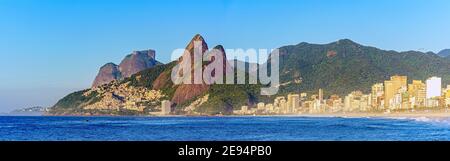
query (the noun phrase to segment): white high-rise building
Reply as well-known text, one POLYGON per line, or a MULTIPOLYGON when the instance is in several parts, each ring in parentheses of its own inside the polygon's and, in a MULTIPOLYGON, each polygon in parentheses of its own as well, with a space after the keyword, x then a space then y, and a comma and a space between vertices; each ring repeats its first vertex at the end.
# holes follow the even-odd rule
POLYGON ((163 100, 161 103, 161 114, 164 115, 169 115, 171 111, 171 102, 167 100, 163 100))
POLYGON ((439 77, 431 77, 426 80, 426 98, 429 99, 434 97, 438 97, 441 96, 441 78, 439 77))

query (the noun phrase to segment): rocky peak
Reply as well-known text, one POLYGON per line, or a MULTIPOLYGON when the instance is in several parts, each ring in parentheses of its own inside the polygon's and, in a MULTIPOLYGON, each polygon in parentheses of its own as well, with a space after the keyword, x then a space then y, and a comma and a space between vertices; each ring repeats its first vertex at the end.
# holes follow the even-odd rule
MULTIPOLYGON (((195 63, 194 57, 195 59, 194 54, 202 54, 196 56, 199 58, 203 57, 203 54, 207 53, 208 49, 208 46, 204 39, 201 35, 197 34, 192 39, 187 45, 183 54, 179 59, 179 64, 183 64, 183 59, 186 58, 190 58, 191 75, 194 75, 194 71, 196 68, 203 67, 203 65, 201 66, 195 66, 194 61, 195 63), (195 51, 200 50, 201 48, 201 53, 195 53, 195 51)), ((190 77, 192 78, 192 83, 194 77, 190 77)))
POLYGON ((128 55, 121 61, 120 66, 113 63, 108 63, 101 67, 99 72, 94 81, 92 87, 96 87, 105 84, 109 83, 114 80, 118 80, 129 77, 134 74, 141 71, 152 67, 160 63, 155 60, 155 50, 143 50, 141 51, 134 51, 128 55))
MULTIPOLYGON (((200 48, 201 46, 202 52, 202 53, 206 53, 204 52, 208 51, 208 46, 204 39, 200 34, 196 34, 189 43, 186 47, 186 51, 189 51, 191 55, 191 57, 194 53, 194 51, 195 47, 200 48), (201 45, 199 46, 195 46, 196 43, 198 43, 201 45)), ((185 54, 187 54, 186 52, 185 54)))
POLYGON ((149 50, 135 51, 131 52, 133 53, 127 56, 136 55, 142 55, 147 56, 153 59, 155 59, 155 51, 150 49, 149 50))
POLYGON ((135 51, 131 54, 126 56, 122 61, 119 66, 119 68, 121 72, 123 77, 129 77, 134 74, 145 69, 150 68, 156 65, 158 63, 155 59, 155 51, 153 50, 145 50, 141 51, 135 51))
POLYGON ((92 87, 96 87, 101 85, 106 84, 114 80, 117 80, 122 78, 121 71, 120 73, 119 66, 113 63, 107 63, 100 68, 99 72, 94 81, 92 87))
MULTIPOLYGON (((213 50, 212 50, 205 54, 212 54, 211 52, 214 50, 215 51, 220 53, 215 53, 217 54, 223 58, 223 60, 227 60, 227 58, 225 52, 225 51, 222 45, 218 45, 214 47, 213 50)), ((212 60, 213 62, 215 58, 213 58, 212 60)))
POLYGON ((343 46, 353 46, 358 47, 363 45, 361 45, 349 39, 341 39, 337 41, 331 44, 333 44, 343 46))
MULTIPOLYGON (((205 84, 181 84, 175 91, 174 95, 172 99, 172 102, 179 104, 186 101, 196 97, 202 94, 208 90, 209 86, 205 84)), ((190 54, 191 62, 191 68, 192 66, 191 72, 192 76, 196 67, 194 67, 194 54, 195 48, 200 48, 201 46, 202 53, 201 57, 202 56, 208 51, 208 46, 204 39, 201 35, 197 34, 192 39, 188 44, 186 47, 186 50, 182 57, 181 56, 178 63, 182 63, 184 57, 189 56, 186 54, 190 54), (196 46, 194 45, 199 43, 200 43, 200 46, 196 46)), ((191 81, 193 82, 194 77, 191 77, 191 81)))
POLYGON ((223 46, 222 45, 218 45, 213 48, 214 49, 219 50, 223 52, 224 54, 225 52, 225 50, 223 46))
MULTIPOLYGON (((229 61, 228 61, 224 47, 222 45, 218 45, 213 48, 213 49, 219 51, 220 53, 220 55, 218 56, 222 57, 223 63, 223 69, 225 75, 228 72, 233 72, 234 61, 233 63, 233 60, 231 65, 229 61)), ((211 60, 214 61, 214 58, 211 60)))

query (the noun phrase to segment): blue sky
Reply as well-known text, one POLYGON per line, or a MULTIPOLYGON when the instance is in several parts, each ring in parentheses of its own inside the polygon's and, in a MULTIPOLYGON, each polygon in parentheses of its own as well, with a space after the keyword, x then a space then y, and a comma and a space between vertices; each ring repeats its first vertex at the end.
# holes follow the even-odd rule
POLYGON ((344 38, 348 38, 363 44, 391 50, 416 50, 437 52, 442 49, 450 47, 450 1, 445 0, 290 0, 141 0, 0 0, 0 112, 8 111, 12 109, 36 105, 50 106, 61 97, 74 90, 88 88, 92 82, 100 66, 108 62, 119 63, 124 56, 134 50, 155 49, 157 53, 157 59, 168 63, 172 49, 183 48, 196 33, 202 34, 210 46, 221 44, 228 48, 273 48, 302 42, 327 43, 344 38))

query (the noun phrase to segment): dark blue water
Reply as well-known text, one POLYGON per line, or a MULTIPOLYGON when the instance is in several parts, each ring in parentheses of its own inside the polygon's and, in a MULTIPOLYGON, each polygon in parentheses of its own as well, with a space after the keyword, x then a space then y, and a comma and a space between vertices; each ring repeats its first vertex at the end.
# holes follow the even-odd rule
POLYGON ((283 117, 29 117, 1 116, 0 121, 0 140, 98 140, 114 140, 125 141, 129 140, 146 141, 170 140, 175 141, 221 140, 244 141, 252 140, 259 141, 267 141, 320 140, 446 140, 450 140, 450 119, 430 119, 426 118, 410 119, 353 118, 283 117))

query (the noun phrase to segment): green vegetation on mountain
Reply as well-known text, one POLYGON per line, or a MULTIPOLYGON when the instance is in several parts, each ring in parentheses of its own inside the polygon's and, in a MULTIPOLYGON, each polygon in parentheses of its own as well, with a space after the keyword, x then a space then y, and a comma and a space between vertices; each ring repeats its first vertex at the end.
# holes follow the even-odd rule
MULTIPOLYGON (((325 95, 336 94, 343 96, 355 90, 360 90, 366 93, 370 91, 372 84, 383 82, 393 75, 407 75, 410 83, 412 79, 424 80, 432 76, 442 77, 443 85, 450 83, 450 60, 431 53, 425 53, 413 51, 404 52, 388 51, 358 44, 347 39, 323 45, 303 43, 296 45, 285 46, 280 48, 280 89, 278 95, 284 95, 288 93, 294 93, 304 92, 316 94, 319 88, 324 89, 325 95)), ((134 88, 162 91, 162 98, 171 100, 174 104, 175 114, 189 114, 193 112, 200 114, 228 114, 244 105, 254 106, 258 102, 271 102, 274 96, 260 96, 261 84, 252 85, 248 84, 248 76, 255 76, 256 69, 233 72, 246 72, 246 84, 234 85, 224 84, 202 85, 175 85, 171 80, 172 69, 179 61, 174 61, 167 64, 157 65, 149 69, 144 70, 120 81, 119 85, 125 84, 134 88), (203 102, 190 111, 185 108, 196 102, 203 102), (207 96, 207 101, 200 101, 207 96)), ((93 114, 136 115, 148 114, 158 108, 155 104, 149 103, 152 107, 146 108, 140 112, 124 109, 117 110, 119 111, 83 109, 83 107, 94 104, 102 99, 98 93, 85 90, 70 94, 62 99, 52 108, 50 113, 59 114, 82 114, 87 112, 93 114)), ((200 36, 196 35, 193 39, 204 40, 200 36)), ((113 84, 104 84, 105 88, 113 84)), ((234 63, 238 61, 228 61, 234 63)), ((250 63, 246 63, 247 68, 250 63)))
POLYGON ((442 57, 444 57, 448 59, 450 56, 450 49, 446 49, 442 50, 436 54, 442 57))
POLYGON ((236 84, 212 84, 209 89, 207 93, 209 97, 208 101, 203 104, 195 110, 200 113, 215 114, 231 114, 233 110, 238 109, 242 106, 247 105, 251 106, 256 104, 256 103, 264 98, 264 96, 260 96, 260 91, 263 86, 260 84, 249 84, 248 81, 250 76, 247 71, 244 73, 246 82, 245 84, 237 84, 237 74, 238 70, 235 70, 234 75, 235 80, 234 81, 236 84))
POLYGON ((312 92, 317 93, 317 89, 322 88, 325 90, 325 94, 338 94, 342 96, 347 94, 355 90, 360 90, 364 92, 369 92, 371 87, 375 83, 381 83, 388 79, 393 75, 404 75, 408 76, 409 83, 412 79, 425 80, 431 76, 438 76, 443 78, 443 83, 446 84, 450 83, 450 61, 440 57, 432 53, 425 53, 413 51, 401 52, 381 50, 373 47, 365 46, 355 43, 348 39, 344 39, 333 43, 321 45, 304 43, 280 48, 280 79, 282 84, 281 93, 298 92, 312 92), (293 80, 298 80, 302 83, 294 83, 293 80))
POLYGON ((144 70, 133 75, 132 76, 125 79, 121 82, 130 82, 130 85, 137 87, 140 87, 153 88, 153 83, 158 77, 161 73, 166 72, 173 68, 176 64, 176 61, 175 61, 168 64, 160 65, 158 65, 152 68, 144 70))
POLYGON ((82 112, 82 107, 88 105, 92 104, 98 101, 99 101, 100 98, 99 98, 97 93, 93 92, 89 95, 86 96, 82 94, 89 90, 81 90, 83 91, 78 91, 70 94, 66 96, 60 100, 51 108, 50 113, 53 114, 67 114, 78 113, 82 112))

